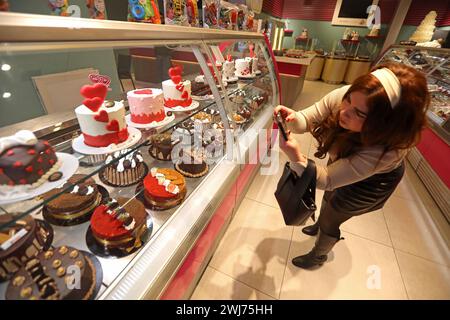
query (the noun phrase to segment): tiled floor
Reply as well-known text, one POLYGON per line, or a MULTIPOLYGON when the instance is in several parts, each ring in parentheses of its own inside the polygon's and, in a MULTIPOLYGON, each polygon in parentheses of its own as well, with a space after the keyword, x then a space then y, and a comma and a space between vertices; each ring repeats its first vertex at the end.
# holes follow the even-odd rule
MULTIPOLYGON (((347 221, 341 228, 345 240, 339 242, 329 255, 329 261, 317 270, 303 270, 291 265, 291 258, 307 252, 313 245, 314 238, 302 234, 299 227, 285 227, 273 193, 286 157, 280 153, 280 167, 276 176, 257 175, 193 294, 191 299, 450 299, 450 250, 431 218, 429 212, 438 208, 424 191, 413 171, 409 167, 403 180, 383 209, 347 221)), ((305 81, 303 93, 296 103, 295 110, 308 106, 337 86, 327 85, 323 83, 305 81)), ((311 135, 296 135, 303 151, 311 157, 315 153, 311 135)), ((321 198, 324 193, 319 191, 317 197, 321 198)), ((323 164, 327 160, 317 160, 323 164)))

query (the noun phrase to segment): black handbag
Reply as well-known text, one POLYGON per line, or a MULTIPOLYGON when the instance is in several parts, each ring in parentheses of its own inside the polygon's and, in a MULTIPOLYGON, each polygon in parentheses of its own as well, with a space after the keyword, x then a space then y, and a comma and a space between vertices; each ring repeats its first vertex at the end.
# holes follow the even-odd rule
POLYGON ((304 225, 310 216, 314 222, 315 220, 315 211, 317 208, 315 202, 316 180, 316 166, 314 161, 308 158, 308 164, 300 178, 290 167, 289 162, 286 162, 283 173, 279 181, 275 192, 275 196, 280 207, 286 225, 291 225, 295 226, 304 225))

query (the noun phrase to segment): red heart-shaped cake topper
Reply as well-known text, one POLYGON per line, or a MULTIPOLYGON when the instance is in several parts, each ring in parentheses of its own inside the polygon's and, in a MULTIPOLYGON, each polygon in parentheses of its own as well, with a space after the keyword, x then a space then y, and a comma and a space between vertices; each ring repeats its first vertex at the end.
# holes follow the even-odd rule
POLYGON ((175 84, 179 84, 182 80, 182 77, 177 75, 178 76, 174 76, 171 78, 172 80, 175 84))
POLYGON ((94 118, 96 121, 103 122, 108 122, 109 120, 108 114, 105 110, 101 110, 98 115, 95 115, 94 118))
POLYGON ((97 97, 102 99, 103 101, 105 98, 107 93, 107 89, 108 89, 106 85, 101 83, 97 83, 93 85, 85 85, 80 89, 80 93, 86 98, 93 98, 97 97))
POLYGON ((176 89, 181 92, 182 91, 184 90, 184 84, 182 83, 180 83, 176 85, 176 89))
POLYGON ((172 78, 176 76, 181 76, 181 74, 180 70, 175 67, 171 68, 170 68, 168 72, 169 76, 172 78))
POLYGON ((118 121, 114 119, 114 120, 111 121, 106 127, 107 130, 112 131, 119 131, 119 125, 118 121))
POLYGON ((141 89, 143 90, 137 90, 133 92, 136 94, 151 94, 154 92, 150 89, 141 89))
POLYGON ((83 101, 83 104, 91 110, 91 111, 95 112, 99 111, 98 110, 101 106, 104 100, 104 99, 97 97, 91 98, 93 99, 88 98, 83 101))
POLYGON ((186 91, 185 90, 182 94, 182 98, 185 99, 187 99, 189 95, 190 94, 186 91))

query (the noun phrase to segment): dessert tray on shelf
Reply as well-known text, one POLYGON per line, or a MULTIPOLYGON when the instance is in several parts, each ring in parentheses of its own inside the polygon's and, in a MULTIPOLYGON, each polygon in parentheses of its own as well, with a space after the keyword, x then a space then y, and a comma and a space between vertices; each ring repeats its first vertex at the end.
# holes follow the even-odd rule
POLYGON ((256 74, 250 74, 248 75, 238 75, 237 77, 240 79, 254 79, 256 76, 256 74))
POLYGON ((167 114, 163 121, 157 122, 153 121, 153 122, 145 124, 141 123, 136 123, 131 120, 131 114, 129 114, 125 116, 125 120, 126 120, 128 126, 131 127, 141 129, 148 129, 161 127, 166 125, 173 121, 175 119, 175 115, 173 114, 169 116, 167 114))
POLYGON ((85 144, 83 136, 81 135, 75 138, 72 142, 72 148, 77 152, 87 155, 102 155, 112 153, 127 148, 131 147, 137 143, 138 143, 142 135, 140 130, 130 126, 128 128, 129 136, 127 140, 119 144, 112 144, 106 147, 92 147, 85 144))
POLYGON ((52 181, 47 181, 42 184, 36 188, 32 189, 21 190, 15 191, 12 193, 5 195, 0 194, 0 205, 3 205, 25 200, 34 198, 49 191, 62 185, 77 171, 79 164, 78 160, 75 156, 65 153, 57 153, 56 154, 60 162, 60 166, 57 171, 61 172, 62 176, 59 180, 51 182, 52 181))

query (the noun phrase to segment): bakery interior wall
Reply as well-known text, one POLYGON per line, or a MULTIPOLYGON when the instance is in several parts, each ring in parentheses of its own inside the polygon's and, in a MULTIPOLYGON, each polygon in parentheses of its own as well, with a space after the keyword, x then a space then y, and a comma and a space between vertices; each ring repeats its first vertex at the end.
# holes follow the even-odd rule
MULTIPOLYGON (((0 71, 0 127, 35 118, 47 114, 33 82, 32 77, 64 72, 92 67, 99 70, 100 74, 108 75, 111 79, 111 90, 108 94, 108 99, 118 98, 121 93, 116 67, 115 55, 112 49, 106 50, 99 50, 60 52, 53 52, 26 54, 0 55, 0 64, 9 64, 12 68, 8 71, 0 71), (4 97, 5 92, 10 94, 4 97)), ((51 10, 48 5, 48 0, 9 0, 11 12, 51 15, 51 10)), ((69 4, 78 5, 81 10, 81 17, 88 18, 88 13, 85 0, 69 0, 69 4)), ((80 94, 80 105, 83 97, 80 94)))
MULTIPOLYGON (((303 28, 307 28, 310 38, 319 38, 319 46, 327 51, 331 50, 335 41, 341 39, 344 31, 348 27, 331 25, 334 9, 336 4, 336 0, 264 0, 262 18, 273 17, 273 18, 288 22, 288 28, 294 30, 293 37, 285 37, 283 43, 283 48, 294 48, 295 37, 299 36, 303 28)), ((413 0, 397 39, 397 43, 401 40, 407 40, 412 34, 425 16, 429 11, 434 10, 438 13, 438 16, 436 25, 438 29, 445 28, 450 25, 450 0, 413 0)), ((381 12, 381 35, 386 35, 397 6, 399 0, 379 0, 379 4, 381 12)), ((349 28, 358 32, 361 39, 371 31, 367 28, 356 27, 350 26, 349 28)), ((370 40, 373 41, 379 41, 378 46, 380 49, 382 45, 382 40, 370 40)))

